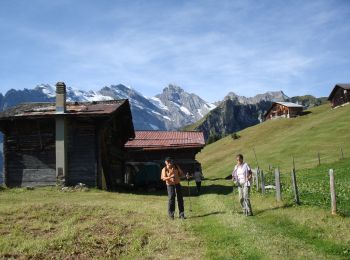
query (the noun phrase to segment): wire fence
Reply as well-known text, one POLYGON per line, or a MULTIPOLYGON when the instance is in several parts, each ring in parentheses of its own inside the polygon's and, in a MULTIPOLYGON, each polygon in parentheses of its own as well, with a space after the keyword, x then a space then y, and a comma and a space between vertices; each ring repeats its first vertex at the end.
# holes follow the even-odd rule
MULTIPOLYGON (((291 203, 316 206, 331 210, 331 214, 338 214, 346 216, 350 216, 350 164, 349 160, 346 156, 343 149, 341 149, 341 154, 339 163, 334 164, 330 167, 328 163, 324 163, 326 156, 322 157, 320 152, 316 153, 317 157, 311 161, 317 163, 316 167, 308 169, 296 170, 298 163, 294 162, 294 158, 289 171, 285 170, 281 171, 278 167, 268 163, 266 169, 256 168, 253 172, 253 192, 261 193, 266 196, 275 196, 277 201, 283 200, 284 202, 291 203)), ((330 154, 328 157, 333 158, 330 154)), ((335 163, 334 159, 332 162, 335 163)))

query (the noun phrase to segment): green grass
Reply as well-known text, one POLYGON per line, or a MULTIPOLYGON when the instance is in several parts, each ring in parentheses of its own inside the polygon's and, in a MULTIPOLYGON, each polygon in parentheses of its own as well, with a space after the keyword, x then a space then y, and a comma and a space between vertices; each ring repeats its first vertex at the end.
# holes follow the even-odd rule
MULTIPOLYGON (((198 197, 185 197, 185 206, 188 219, 171 221, 167 219, 167 201, 166 190, 150 193, 113 193, 92 189, 85 191, 61 191, 55 188, 37 188, 33 190, 0 188, 0 258, 8 258, 61 259, 68 258, 91 259, 238 259, 350 259, 350 165, 349 118, 350 106, 330 111, 329 106, 321 106, 313 109, 311 114, 296 119, 271 121, 240 131, 241 139, 233 140, 229 137, 205 147, 198 157, 202 164, 206 179, 203 184, 203 194, 198 197), (237 192, 232 186, 232 182, 224 179, 232 171, 234 155, 242 151, 248 161, 254 166, 253 146, 257 153, 260 166, 264 169, 267 184, 273 184, 273 173, 268 171, 268 165, 281 168, 282 194, 283 202, 276 202, 274 191, 269 191, 264 195, 252 190, 253 217, 245 217, 241 212, 237 197, 237 192), (300 197, 302 204, 298 206, 294 204, 290 181, 291 155, 295 156, 300 197), (328 171, 332 167, 335 171, 338 215, 331 216, 328 171), (338 150, 342 145, 346 159, 340 161, 338 150), (321 166, 317 166, 316 152, 321 152, 321 166)), ((188 191, 185 183, 184 192, 187 196, 188 191)), ((194 192, 193 182, 189 191, 194 192)))
POLYGON ((166 255, 171 259, 187 258, 193 249, 200 246, 201 240, 197 239, 188 229, 188 223, 179 220, 171 222, 166 218, 166 197, 158 196, 137 195, 118 193, 110 193, 99 190, 63 192, 53 188, 39 188, 34 190, 16 189, 0 191, 0 257, 11 258, 23 257, 32 258, 54 258, 58 259, 71 258, 125 258, 129 259, 142 258, 161 258, 166 255))
POLYGON ((228 136, 212 144, 207 146, 198 154, 197 159, 201 161, 207 175, 223 176, 231 170, 235 154, 241 153, 245 156, 245 160, 255 167, 257 166, 253 150, 255 149, 260 168, 267 169, 269 165, 275 167, 280 167, 282 171, 289 171, 292 166, 292 157, 295 157, 296 169, 312 168, 318 165, 318 161, 317 154, 320 153, 321 159, 321 164, 339 160, 340 156, 340 149, 342 147, 345 157, 350 157, 350 106, 347 106, 331 110, 329 105, 324 105, 310 109, 310 114, 296 118, 288 119, 269 120, 263 123, 238 132, 241 137, 235 140, 228 136))

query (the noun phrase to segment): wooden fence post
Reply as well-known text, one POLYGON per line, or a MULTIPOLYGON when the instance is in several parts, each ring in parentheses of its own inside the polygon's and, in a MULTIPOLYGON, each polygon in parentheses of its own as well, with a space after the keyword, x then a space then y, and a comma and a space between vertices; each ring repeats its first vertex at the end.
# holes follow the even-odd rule
POLYGON ((256 178, 256 184, 255 182, 256 186, 256 190, 258 193, 259 189, 259 177, 260 171, 259 167, 258 167, 255 174, 256 178))
POLYGON ((276 195, 276 199, 277 201, 281 201, 281 191, 280 176, 280 172, 278 166, 275 170, 275 179, 276 195))
POLYGON ((261 190, 262 194, 265 194, 265 183, 263 170, 262 169, 260 173, 261 181, 261 190))
POLYGON ((333 169, 330 169, 329 171, 330 181, 330 185, 331 201, 331 211, 332 215, 336 215, 336 195, 335 188, 334 173, 333 169))
POLYGON ((343 160, 344 159, 344 155, 342 147, 340 148, 341 152, 341 159, 343 160))
POLYGON ((256 178, 255 171, 252 171, 252 181, 251 186, 255 186, 255 180, 256 178))
POLYGON ((320 153, 318 151, 318 166, 322 165, 321 164, 321 162, 320 153))
POLYGON ((294 199, 295 202, 298 206, 300 203, 299 194, 297 184, 295 168, 292 168, 291 173, 292 187, 293 185, 294 199))

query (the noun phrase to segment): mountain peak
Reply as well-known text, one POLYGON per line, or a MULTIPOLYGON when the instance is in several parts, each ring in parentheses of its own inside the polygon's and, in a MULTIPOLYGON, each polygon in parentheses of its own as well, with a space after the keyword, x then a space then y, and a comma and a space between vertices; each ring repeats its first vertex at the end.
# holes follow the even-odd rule
POLYGON ((163 89, 163 93, 166 92, 178 93, 182 93, 185 92, 184 89, 183 89, 179 86, 173 84, 169 84, 168 87, 167 87, 163 89))
MULTIPOLYGON (((230 92, 225 96, 224 101, 229 99, 235 101, 237 101, 242 104, 256 104, 262 101, 272 101, 270 102, 277 101, 285 101, 290 98, 288 96, 284 94, 284 92, 280 90, 281 91, 269 91, 265 93, 261 94, 258 94, 253 97, 249 97, 241 96, 238 95, 233 92, 230 92)), ((217 102, 220 103, 222 102, 217 102)))
POLYGON ((40 84, 38 85, 37 85, 34 89, 41 92, 49 97, 55 97, 56 93, 55 95, 55 88, 52 86, 48 84, 40 84))

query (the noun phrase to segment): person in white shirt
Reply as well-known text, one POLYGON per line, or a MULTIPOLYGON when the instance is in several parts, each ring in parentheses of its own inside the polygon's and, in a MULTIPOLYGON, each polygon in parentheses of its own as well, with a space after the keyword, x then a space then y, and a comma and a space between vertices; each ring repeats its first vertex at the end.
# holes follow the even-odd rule
POLYGON ((243 212, 248 216, 253 216, 253 213, 251 208, 250 199, 250 187, 252 176, 252 172, 248 164, 243 161, 243 155, 239 153, 236 157, 237 164, 236 164, 232 173, 233 181, 237 184, 238 188, 239 196, 239 200, 242 207, 243 212))

